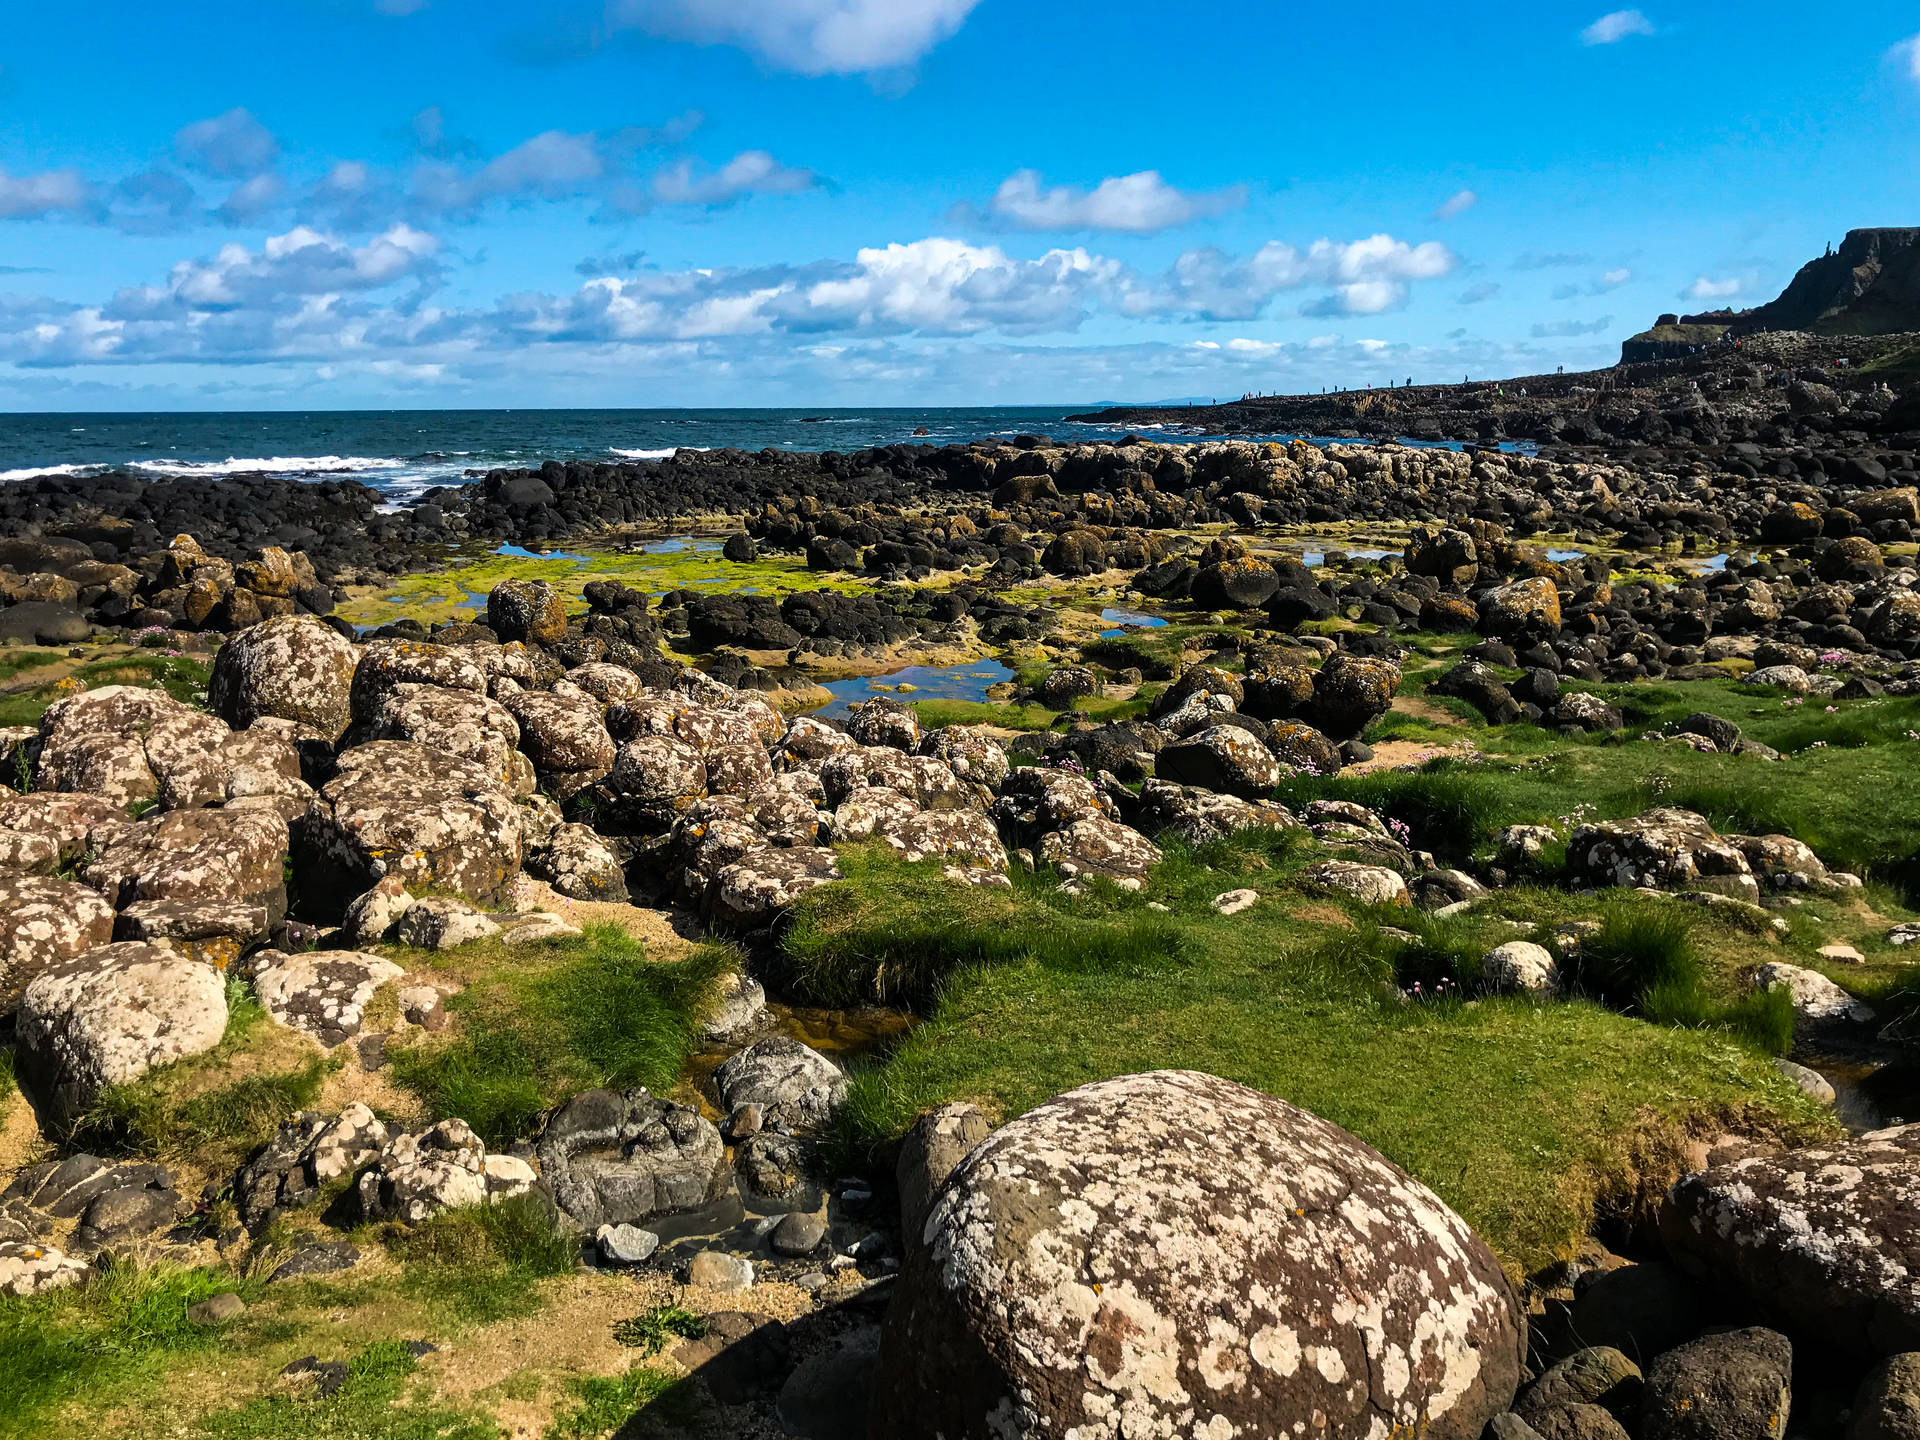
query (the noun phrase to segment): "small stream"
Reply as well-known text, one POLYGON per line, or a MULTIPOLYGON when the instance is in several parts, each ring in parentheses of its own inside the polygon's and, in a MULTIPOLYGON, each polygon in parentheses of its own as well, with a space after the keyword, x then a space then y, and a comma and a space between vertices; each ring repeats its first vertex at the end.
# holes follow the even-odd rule
POLYGON ((1836 1099, 1834 1114, 1855 1134, 1889 1127, 1920 1116, 1920 1065, 1909 1054, 1876 1047, 1876 1053, 1859 1052, 1839 1053, 1823 1050, 1797 1048, 1792 1058, 1819 1073, 1834 1088, 1836 1099))

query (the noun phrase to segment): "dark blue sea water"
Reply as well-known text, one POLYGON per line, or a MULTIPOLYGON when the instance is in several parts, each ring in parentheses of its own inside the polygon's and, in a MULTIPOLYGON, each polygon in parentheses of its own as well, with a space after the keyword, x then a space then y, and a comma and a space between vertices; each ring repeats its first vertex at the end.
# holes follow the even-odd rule
MULTIPOLYGON (((121 467, 158 475, 217 475, 255 472, 308 478, 347 473, 401 502, 436 484, 459 484, 469 470, 538 465, 547 459, 612 461, 664 457, 683 447, 852 451, 891 443, 949 444, 1038 433, 1065 440, 1116 440, 1124 429, 1066 421, 1069 407, 822 410, 542 410, 83 414, 0 414, 0 481, 15 481, 50 472, 81 473, 121 467)), ((1166 441, 1201 438, 1145 426, 1141 432, 1166 441)))
POLYGON ((1119 438, 1123 430, 1066 423, 1067 407, 983 409, 741 410, 542 410, 0 415, 0 482, 46 473, 134 467, 149 473, 214 475, 254 472, 310 477, 345 473, 402 500, 435 484, 459 484, 467 471, 538 464, 548 459, 613 460, 664 457, 681 447, 852 451, 897 442, 945 444, 1037 433, 1091 440, 1119 438))

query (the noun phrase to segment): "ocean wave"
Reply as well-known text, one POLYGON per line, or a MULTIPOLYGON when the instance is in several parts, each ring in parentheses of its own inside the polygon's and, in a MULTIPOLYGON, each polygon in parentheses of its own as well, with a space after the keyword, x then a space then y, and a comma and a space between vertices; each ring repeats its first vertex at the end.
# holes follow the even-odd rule
POLYGON ((672 458, 680 447, 670 447, 659 449, 630 449, 615 447, 609 447, 612 454, 631 460, 662 460, 672 458))
POLYGON ((185 476, 210 476, 252 473, 337 473, 404 469, 410 462, 392 458, 326 455, 307 457, 230 457, 224 461, 158 460, 143 459, 127 462, 126 468, 185 476))
POLYGON ((25 481, 45 476, 68 475, 77 475, 94 472, 104 467, 70 464, 24 468, 0 471, 0 483, 25 481))

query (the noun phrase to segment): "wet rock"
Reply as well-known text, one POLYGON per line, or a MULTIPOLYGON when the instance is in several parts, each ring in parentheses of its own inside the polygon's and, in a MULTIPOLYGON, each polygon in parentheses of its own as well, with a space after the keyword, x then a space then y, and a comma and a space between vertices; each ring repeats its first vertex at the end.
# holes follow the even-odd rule
POLYGON ((1790 1334, 1863 1360, 1920 1349, 1920 1287, 1912 1279, 1920 1248, 1908 1216, 1908 1198, 1920 1177, 1920 1126, 1903 1126, 1864 1135, 1850 1141, 1740 1160, 1683 1177, 1669 1192, 1659 1211, 1659 1231, 1674 1260, 1691 1275, 1738 1293, 1754 1314, 1768 1317, 1790 1334))
POLYGON ((351 682, 360 657, 355 646, 318 619, 301 616, 285 616, 264 621, 229 637, 216 656, 208 687, 207 708, 237 730, 244 730, 261 718, 278 718, 306 727, 329 741, 337 741, 349 725, 351 682))
POLYGON ((821 1126, 845 1096, 848 1081, 839 1069, 818 1052, 789 1036, 775 1036, 756 1042, 730 1058, 715 1071, 714 1082, 725 1107, 730 1110, 746 1103, 760 1106, 768 1129, 787 1132, 821 1126))
POLYGON ((1364 1436, 1369 1425, 1422 1425, 1434 1440, 1471 1440, 1509 1404, 1523 1369, 1525 1327, 1498 1263, 1439 1199, 1346 1133, 1276 1099, 1193 1072, 1162 1072, 1093 1083, 1042 1104, 997 1132, 968 1156, 940 1190, 926 1224, 926 1246, 909 1254, 883 1340, 871 1424, 875 1433, 901 1437, 1080 1434, 1143 1433, 1285 1434, 1319 1416, 1322 1434, 1364 1436), (1331 1320, 1334 1297, 1363 1306, 1362 1318, 1331 1320))
POLYGON ((337 773, 294 827, 295 864, 302 879, 319 897, 338 896, 341 904, 391 873, 410 889, 447 891, 484 905, 500 905, 522 861, 522 820, 517 806, 482 768, 430 748, 406 742, 374 742, 348 751, 339 758, 337 773))
POLYGON ((274 1022, 311 1036, 328 1049, 343 1044, 360 1033, 368 1003, 383 984, 402 978, 402 967, 377 955, 350 951, 315 951, 291 954, 265 949, 248 963, 257 998, 274 1022))
POLYGON ((0 1013, 10 1013, 30 980, 57 964, 110 943, 116 920, 113 909, 96 891, 85 885, 38 875, 0 876, 0 1013))
POLYGON ((1708 1335, 1661 1355, 1648 1367, 1641 1419, 1643 1440, 1781 1440, 1787 1429, 1791 1400, 1792 1346, 1784 1335, 1758 1327, 1708 1335))
POLYGON ((652 1215, 697 1209, 718 1197, 725 1174, 725 1148, 715 1127, 695 1111, 636 1090, 626 1094, 599 1089, 574 1095, 551 1115, 536 1146, 536 1156, 561 1212, 582 1230, 644 1221, 652 1215))
POLYGON ((15 1023, 21 1079, 55 1119, 78 1114, 88 1108, 103 1089, 135 1080, 152 1066, 210 1050, 223 1036, 228 1016, 224 982, 215 970, 151 944, 125 943, 104 946, 51 966, 27 984, 15 1023))
POLYGON ((1410 906, 1411 900, 1405 880, 1393 869, 1343 860, 1328 860, 1308 867, 1300 872, 1299 879, 1303 885, 1346 894, 1366 904, 1410 906))
POLYGON ((1673 891, 1697 888, 1755 903, 1760 891, 1745 857, 1735 845, 1716 834, 1704 818, 1690 811, 1658 808, 1628 820, 1578 826, 1567 842, 1568 871, 1575 884, 1673 891))

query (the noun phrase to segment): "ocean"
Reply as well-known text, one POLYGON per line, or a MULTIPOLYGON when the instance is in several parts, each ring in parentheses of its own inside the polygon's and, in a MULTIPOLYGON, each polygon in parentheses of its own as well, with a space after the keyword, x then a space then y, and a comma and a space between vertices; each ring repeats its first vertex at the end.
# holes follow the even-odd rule
POLYGON ((1069 407, 803 410, 536 410, 91 414, 0 414, 0 481, 19 481, 50 472, 83 473, 123 468, 155 475, 217 475, 258 472, 304 478, 346 474, 402 502, 435 485, 460 484, 469 470, 538 465, 548 459, 610 461, 667 457, 680 447, 851 451, 892 443, 949 444, 1035 433, 1093 441, 1118 439, 1125 430, 1065 421, 1069 407))

